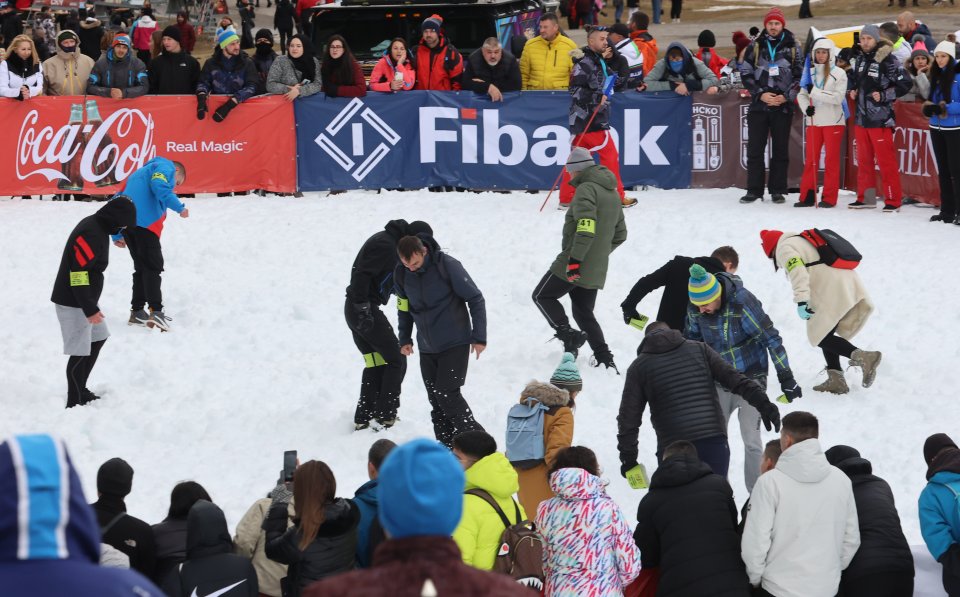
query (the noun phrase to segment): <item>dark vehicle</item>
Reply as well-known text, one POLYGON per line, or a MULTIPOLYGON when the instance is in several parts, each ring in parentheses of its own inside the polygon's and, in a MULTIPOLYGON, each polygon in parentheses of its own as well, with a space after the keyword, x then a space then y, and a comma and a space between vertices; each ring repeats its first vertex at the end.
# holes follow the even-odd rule
POLYGON ((543 3, 539 0, 488 0, 456 2, 399 2, 395 0, 343 0, 341 4, 323 4, 312 8, 312 38, 319 51, 332 34, 340 34, 345 38, 367 77, 395 37, 406 39, 411 49, 420 41, 420 24, 433 13, 443 17, 443 32, 464 57, 480 47, 486 38, 497 37, 508 52, 520 48, 527 38, 538 35, 540 18, 546 4, 548 10, 556 4, 543 3))

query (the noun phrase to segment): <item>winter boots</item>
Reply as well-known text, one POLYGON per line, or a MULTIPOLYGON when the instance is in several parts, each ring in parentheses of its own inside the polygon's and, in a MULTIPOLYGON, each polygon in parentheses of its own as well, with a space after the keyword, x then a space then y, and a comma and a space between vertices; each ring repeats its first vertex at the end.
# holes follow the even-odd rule
POLYGON ((877 369, 882 357, 882 353, 878 351, 866 351, 859 349, 853 351, 849 362, 851 366, 859 366, 862 370, 862 386, 866 388, 870 387, 875 381, 877 369))
POLYGON ((826 392, 836 394, 845 394, 849 392, 849 388, 845 379, 842 371, 827 369, 827 373, 828 377, 826 381, 813 387, 813 390, 819 392, 826 392))
POLYGON ((144 309, 139 309, 137 310, 131 310, 129 319, 128 320, 128 325, 145 327, 148 320, 150 316, 144 309))
POLYGON ((148 328, 156 328, 163 332, 170 331, 170 324, 171 318, 164 315, 163 311, 155 311, 151 309, 149 318, 145 323, 148 328))
POLYGON ((588 337, 586 333, 582 331, 574 329, 568 325, 564 325, 556 328, 556 332, 554 337, 561 341, 564 347, 564 352, 569 352, 576 356, 580 347, 586 342, 588 337))

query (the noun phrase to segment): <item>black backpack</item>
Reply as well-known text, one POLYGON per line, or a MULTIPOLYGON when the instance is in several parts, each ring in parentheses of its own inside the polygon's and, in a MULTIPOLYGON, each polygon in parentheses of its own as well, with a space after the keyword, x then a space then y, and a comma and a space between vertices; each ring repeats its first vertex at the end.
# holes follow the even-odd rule
MULTIPOLYGON (((854 270, 862 260, 862 256, 849 241, 831 230, 827 229, 822 230, 814 228, 801 232, 800 236, 809 242, 818 250, 819 260, 814 262, 805 264, 806 268, 821 264, 840 269, 854 270)), ((787 266, 788 272, 791 268, 788 262, 787 266)))

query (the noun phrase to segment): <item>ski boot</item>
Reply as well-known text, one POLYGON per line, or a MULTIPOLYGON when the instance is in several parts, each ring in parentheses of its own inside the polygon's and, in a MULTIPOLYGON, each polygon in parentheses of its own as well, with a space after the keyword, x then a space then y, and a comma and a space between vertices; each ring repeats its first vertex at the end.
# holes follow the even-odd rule
POLYGON ((820 384, 813 386, 813 390, 819 392, 826 392, 836 394, 845 394, 849 392, 849 388, 845 379, 842 371, 827 369, 827 380, 820 384))
POLYGON ((851 366, 856 366, 861 367, 863 376, 862 381, 862 386, 866 388, 870 387, 874 382, 876 377, 877 369, 882 357, 882 353, 878 351, 866 351, 858 349, 853 351, 849 362, 851 366))

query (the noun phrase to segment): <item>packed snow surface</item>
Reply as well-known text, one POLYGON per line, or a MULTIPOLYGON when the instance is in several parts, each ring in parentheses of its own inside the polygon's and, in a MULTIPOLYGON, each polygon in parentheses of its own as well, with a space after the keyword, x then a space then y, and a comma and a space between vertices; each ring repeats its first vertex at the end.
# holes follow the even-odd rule
MULTIPOLYGON (((562 349, 529 296, 558 252, 564 214, 552 205, 538 213, 544 195, 423 192, 310 194, 304 198, 201 198, 187 201, 192 216, 184 221, 171 212, 164 229, 164 301, 174 329, 168 334, 127 326, 132 264, 125 250, 113 248, 101 305, 112 332, 91 378, 90 388, 104 399, 85 407, 65 410, 65 358, 50 293, 65 240, 75 224, 101 204, 11 200, 0 202, 0 277, 5 285, 0 321, 0 410, 0 434, 48 432, 65 438, 90 500, 96 499, 95 474, 102 461, 120 455, 136 469, 128 511, 153 524, 165 517, 173 484, 190 478, 201 483, 224 509, 232 529, 252 502, 272 489, 281 469, 283 450, 298 449, 301 461, 320 458, 332 466, 338 481, 338 494, 349 498, 366 477, 366 449, 382 436, 398 442, 433 434, 416 353, 409 361, 398 425, 387 432, 353 431, 353 415, 363 363, 343 319, 344 292, 360 244, 394 218, 428 220, 445 251, 460 259, 486 296, 489 349, 471 363, 464 393, 482 425, 502 443, 506 415, 528 380, 547 380, 560 359, 562 349)), ((911 207, 891 216, 872 211, 794 209, 768 202, 740 206, 738 189, 636 192, 640 205, 626 211, 629 239, 612 257, 606 287, 600 294, 596 312, 624 375, 643 336, 623 323, 619 305, 635 281, 678 254, 697 256, 729 243, 741 253, 740 274, 780 330, 804 398, 780 411, 808 410, 820 417, 823 448, 842 443, 856 447, 891 484, 909 543, 922 544, 915 501, 926 480, 921 446, 929 434, 942 431, 960 437, 955 371, 960 355, 956 267, 950 256, 960 244, 960 228, 926 221, 934 210, 911 207), (809 227, 831 228, 848 238, 865 256, 859 270, 877 309, 854 344, 884 353, 875 386, 863 390, 858 368, 846 373, 852 391, 843 397, 814 393, 810 387, 824 378, 821 350, 809 345, 786 278, 762 255, 758 232, 766 227, 796 232, 809 227)), ((576 410, 575 443, 597 451, 610 492, 632 520, 643 491, 632 490, 619 474, 616 419, 624 377, 589 366, 586 346, 578 361, 585 385, 576 410)), ((730 480, 740 504, 745 498, 742 444, 734 416, 730 431, 730 480)), ((651 474, 655 468, 655 436, 647 415, 640 433, 641 457, 651 474)), ((642 301, 639 312, 656 317, 660 292, 642 301)), ((774 399, 780 392, 771 366, 769 394, 774 399)), ((394 301, 384 309, 395 322, 394 301)))

